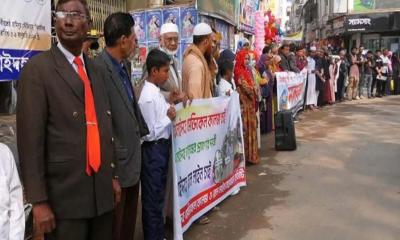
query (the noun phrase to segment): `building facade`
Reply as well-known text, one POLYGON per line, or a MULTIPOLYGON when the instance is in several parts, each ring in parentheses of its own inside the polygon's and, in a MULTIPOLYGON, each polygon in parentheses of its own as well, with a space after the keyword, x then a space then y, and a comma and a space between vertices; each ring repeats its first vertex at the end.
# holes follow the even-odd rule
POLYGON ((386 48, 394 52, 399 52, 400 46, 400 1, 385 0, 305 0, 294 0, 292 7, 292 12, 289 25, 292 32, 299 31, 301 28, 304 32, 304 41, 307 43, 324 40, 337 47, 343 47, 349 49, 354 46, 363 46, 367 49, 373 50, 386 48))

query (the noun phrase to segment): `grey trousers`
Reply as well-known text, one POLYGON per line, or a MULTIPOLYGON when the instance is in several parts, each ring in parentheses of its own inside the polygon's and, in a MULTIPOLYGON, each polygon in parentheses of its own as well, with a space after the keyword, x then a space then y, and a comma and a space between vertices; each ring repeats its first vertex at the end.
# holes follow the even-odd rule
POLYGON ((364 75, 364 79, 367 91, 367 95, 369 98, 372 97, 372 93, 373 91, 372 86, 373 78, 372 74, 368 75, 364 75))
POLYGON ((360 75, 360 76, 358 88, 358 95, 359 97, 364 96, 366 84, 365 76, 367 76, 363 73, 361 74, 360 75))

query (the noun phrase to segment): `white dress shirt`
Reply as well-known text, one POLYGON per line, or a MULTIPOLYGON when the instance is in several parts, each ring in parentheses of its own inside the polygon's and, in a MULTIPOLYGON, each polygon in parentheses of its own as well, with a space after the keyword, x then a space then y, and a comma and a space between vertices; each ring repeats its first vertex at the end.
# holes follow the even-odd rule
POLYGON ((218 96, 227 96, 226 94, 229 90, 229 93, 231 93, 237 88, 232 80, 232 84, 228 82, 228 81, 223 78, 221 78, 218 87, 218 96))
POLYGON ((25 228, 25 220, 22 188, 14 158, 11 152, 7 146, 0 143, 0 240, 23 240, 25 228))
MULTIPOLYGON (((75 58, 75 56, 62 46, 62 44, 60 42, 56 45, 66 58, 67 60, 72 66, 76 72, 78 72, 77 67, 77 65, 73 62, 75 58)), ((83 65, 85 73, 86 71, 85 67, 85 63, 82 52, 79 57, 80 58, 81 58, 83 65)))
POLYGON ((161 93, 159 87, 152 83, 146 80, 143 87, 138 103, 145 121, 147 125, 149 130, 149 134, 143 137, 142 141, 155 141, 161 139, 169 139, 171 134, 171 119, 167 116, 167 112, 170 106, 166 101, 164 97, 161 93))

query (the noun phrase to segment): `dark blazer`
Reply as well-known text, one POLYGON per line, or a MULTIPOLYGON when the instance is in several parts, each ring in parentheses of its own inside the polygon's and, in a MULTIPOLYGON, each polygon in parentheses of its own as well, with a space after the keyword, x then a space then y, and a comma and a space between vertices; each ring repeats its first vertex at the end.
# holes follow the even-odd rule
POLYGON ((85 57, 85 67, 92 86, 99 129, 101 149, 101 166, 99 172, 89 177, 85 172, 86 162, 86 136, 84 86, 77 73, 57 46, 53 46, 50 50, 33 57, 23 68, 19 81, 17 115, 17 140, 24 184, 28 202, 35 203, 47 201, 55 213, 57 219, 91 218, 112 210, 114 206, 112 182, 114 161, 111 115, 100 68, 94 65, 92 61, 85 57))
POLYGON ((140 138, 148 134, 147 126, 143 118, 135 96, 133 103, 129 98, 127 94, 123 83, 109 56, 104 50, 94 61, 103 68, 106 72, 105 78, 104 78, 108 96, 111 106, 113 130, 115 141, 115 150, 116 156, 119 162, 117 172, 121 187, 131 187, 139 182, 141 169, 141 147, 140 138))
POLYGON ((281 60, 280 67, 281 67, 283 71, 287 71, 300 72, 300 71, 297 67, 295 63, 295 57, 291 55, 287 56, 283 55, 285 54, 280 54, 281 58, 281 60))

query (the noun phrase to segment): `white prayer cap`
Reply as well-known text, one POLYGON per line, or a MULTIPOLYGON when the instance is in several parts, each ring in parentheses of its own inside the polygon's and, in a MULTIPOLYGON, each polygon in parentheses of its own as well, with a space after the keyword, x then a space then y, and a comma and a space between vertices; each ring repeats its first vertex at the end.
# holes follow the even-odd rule
POLYGON ((315 46, 311 46, 310 48, 310 52, 311 51, 315 52, 317 49, 315 46))
POLYGON ((208 24, 204 23, 200 23, 198 24, 194 27, 193 34, 195 36, 199 36, 208 35, 212 33, 212 29, 211 28, 208 24))
POLYGON ((160 35, 162 35, 166 33, 179 33, 178 26, 176 24, 172 23, 166 23, 161 26, 160 35))

